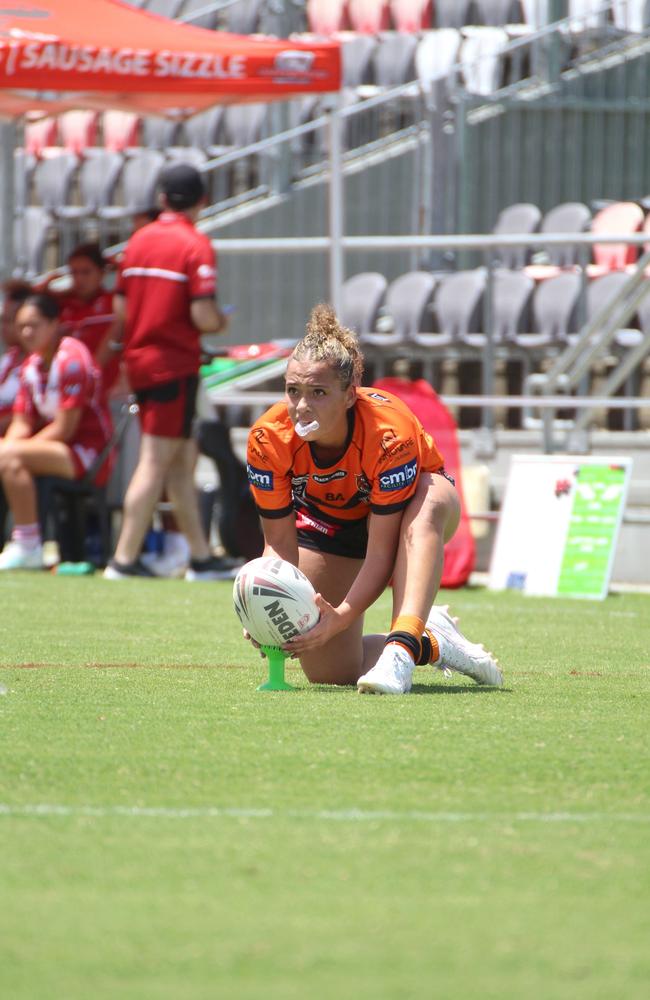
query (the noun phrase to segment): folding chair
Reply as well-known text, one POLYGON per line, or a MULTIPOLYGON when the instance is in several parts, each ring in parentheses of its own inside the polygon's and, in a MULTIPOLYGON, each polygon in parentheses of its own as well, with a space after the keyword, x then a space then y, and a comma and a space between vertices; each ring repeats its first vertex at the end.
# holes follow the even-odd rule
POLYGON ((110 439, 82 478, 75 480, 52 476, 37 477, 39 513, 43 538, 50 537, 52 520, 62 562, 76 562, 91 561, 100 566, 105 564, 112 550, 111 512, 107 499, 108 484, 100 486, 96 484, 96 478, 114 452, 119 449, 130 419, 138 409, 132 401, 124 403, 117 419, 110 439), (99 539, 98 551, 88 552, 87 533, 88 516, 91 512, 96 516, 99 539))

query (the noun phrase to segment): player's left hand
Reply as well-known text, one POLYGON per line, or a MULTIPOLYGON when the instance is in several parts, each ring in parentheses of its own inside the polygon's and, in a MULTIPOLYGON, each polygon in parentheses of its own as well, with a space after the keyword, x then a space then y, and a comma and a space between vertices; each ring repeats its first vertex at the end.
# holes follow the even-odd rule
POLYGON ((282 649, 292 657, 297 657, 322 645, 346 628, 349 623, 343 621, 342 616, 338 614, 337 610, 319 594, 315 594, 315 601, 320 613, 320 618, 317 624, 306 633, 296 636, 283 645, 282 649))

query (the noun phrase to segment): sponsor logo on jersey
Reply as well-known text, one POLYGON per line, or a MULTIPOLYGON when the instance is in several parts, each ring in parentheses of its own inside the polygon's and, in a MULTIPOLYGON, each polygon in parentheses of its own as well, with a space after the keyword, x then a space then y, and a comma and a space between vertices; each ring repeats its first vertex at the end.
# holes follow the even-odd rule
POLYGON ((313 481, 321 485, 326 484, 334 480, 345 478, 347 475, 347 470, 339 469, 332 473, 323 475, 317 474, 312 474, 313 481))
POLYGON ((248 481, 253 486, 258 489, 266 491, 272 491, 274 487, 274 479, 273 472, 265 470, 260 470, 248 463, 247 468, 248 481))
POLYGON ((265 428, 257 428, 252 432, 255 439, 258 444, 262 444, 265 439, 265 428))
POLYGON ((367 398, 370 398, 377 401, 384 403, 388 402, 387 397, 377 392, 371 392, 367 394, 367 398))
POLYGON ((413 438, 409 438, 395 444, 391 447, 386 447, 383 441, 382 444, 382 448, 384 453, 380 460, 381 464, 399 455, 405 450, 411 449, 415 446, 415 442, 413 438))
POLYGON ((406 488, 412 484, 417 477, 418 469, 418 463, 416 458, 412 460, 381 473, 379 477, 379 489, 384 492, 398 491, 406 488))
POLYGON ((214 278, 215 274, 215 269, 211 266, 207 264, 202 264, 198 266, 197 272, 198 276, 202 279, 210 279, 214 278))

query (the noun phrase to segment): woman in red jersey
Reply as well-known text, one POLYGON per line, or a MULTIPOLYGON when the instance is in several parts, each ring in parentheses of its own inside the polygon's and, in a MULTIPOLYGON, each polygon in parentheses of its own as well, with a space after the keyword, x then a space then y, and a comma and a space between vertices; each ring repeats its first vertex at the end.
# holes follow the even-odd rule
POLYGON ((321 304, 313 310, 305 337, 297 344, 287 366, 285 400, 270 408, 251 429, 248 446, 248 477, 264 530, 265 555, 275 555, 298 565, 315 586, 321 618, 313 630, 288 642, 284 649, 300 658, 302 668, 313 683, 356 684, 361 692, 404 694, 410 690, 414 665, 427 663, 464 673, 480 683, 500 685, 503 678, 494 658, 480 646, 466 641, 444 609, 432 606, 441 580, 444 544, 453 536, 460 519, 460 501, 433 440, 407 406, 391 394, 361 387, 363 361, 355 336, 340 325, 332 308, 321 304), (363 635, 363 614, 393 580, 393 619, 389 635, 363 635))
MULTIPOLYGON (((16 315, 16 329, 27 357, 21 369, 18 393, 14 404, 12 420, 0 445, 0 478, 14 521, 13 536, 0 555, 0 570, 42 568, 43 558, 34 476, 51 476, 76 479, 84 475, 108 443, 111 433, 111 419, 102 394, 100 374, 84 344, 70 337, 63 336, 59 323, 59 309, 56 297, 41 292, 26 299, 16 315)), ((110 470, 107 462, 98 477, 98 482, 105 482, 110 470)))
POLYGON ((68 257, 68 266, 73 286, 59 297, 60 309, 60 322, 65 334, 78 339, 86 345, 101 371, 103 388, 108 394, 116 382, 120 372, 121 326, 113 311, 112 294, 103 287, 106 263, 99 245, 91 242, 78 245, 68 257))

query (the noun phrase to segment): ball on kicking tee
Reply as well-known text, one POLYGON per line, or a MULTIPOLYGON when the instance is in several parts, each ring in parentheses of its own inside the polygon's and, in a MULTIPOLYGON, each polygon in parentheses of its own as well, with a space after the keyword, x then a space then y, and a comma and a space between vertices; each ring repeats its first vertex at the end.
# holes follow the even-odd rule
POLYGON ((319 618, 319 612, 315 602, 315 591, 307 577, 291 563, 274 557, 261 557, 250 561, 241 567, 234 581, 233 594, 234 607, 243 627, 255 641, 263 645, 280 646, 293 637, 308 631, 316 624, 319 618))

